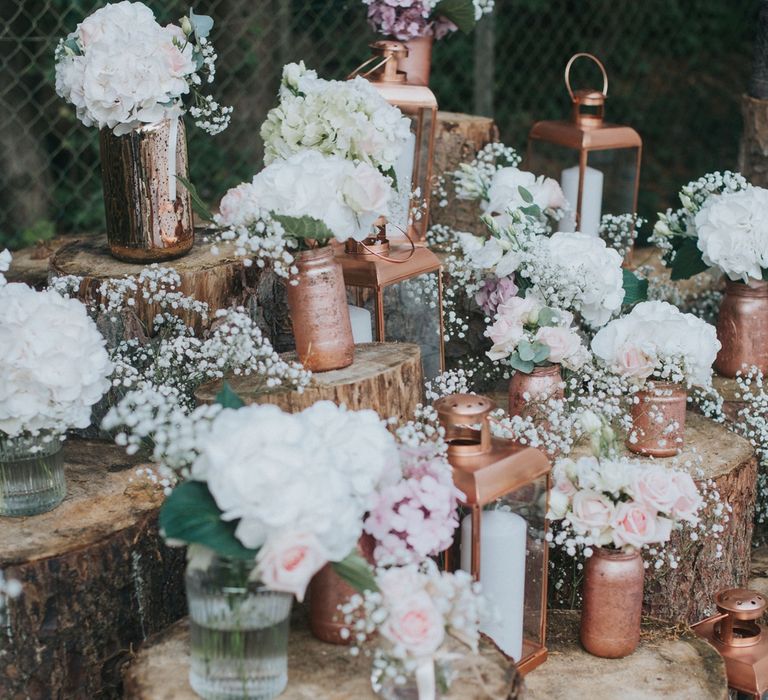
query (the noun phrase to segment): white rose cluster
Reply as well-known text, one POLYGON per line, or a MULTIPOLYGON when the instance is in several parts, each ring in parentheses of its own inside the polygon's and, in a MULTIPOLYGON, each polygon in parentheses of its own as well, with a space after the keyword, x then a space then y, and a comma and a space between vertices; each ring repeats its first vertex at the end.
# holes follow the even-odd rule
POLYGON ((253 180, 230 190, 222 199, 217 224, 226 227, 248 226, 263 220, 265 212, 293 217, 311 217, 324 223, 341 243, 352 237, 359 241, 370 235, 374 221, 380 216, 387 214, 391 190, 389 180, 373 167, 363 162, 356 163, 337 155, 328 155, 312 150, 302 150, 283 160, 276 160, 256 175, 253 180))
POLYGON ((224 410, 214 419, 209 432, 199 448, 200 455, 191 468, 191 478, 206 482, 225 520, 239 520, 235 535, 244 546, 256 549, 289 533, 299 532, 315 536, 330 561, 340 561, 353 549, 362 531, 362 517, 371 505, 375 489, 384 476, 398 471, 399 455, 395 439, 373 411, 350 411, 324 400, 297 414, 288 414, 271 405, 251 405, 238 410, 224 410))
POLYGON ((521 187, 527 191, 533 199, 532 203, 536 205, 543 211, 547 210, 554 211, 566 207, 566 201, 561 187, 554 179, 541 176, 537 177, 534 173, 521 170, 516 167, 505 167, 496 171, 491 180, 487 195, 487 200, 483 202, 483 213, 501 217, 506 220, 508 210, 527 206, 531 203, 525 201, 520 191, 521 187))
POLYGON ((682 312, 676 307, 666 302, 650 301, 637 304, 629 314, 610 322, 595 335, 591 345, 593 353, 605 362, 614 373, 640 381, 652 375, 671 381, 684 381, 692 385, 705 387, 711 384, 712 366, 720 347, 715 328, 692 314, 682 312))
POLYGON ((394 167, 410 135, 410 120, 403 116, 399 109, 389 104, 365 79, 358 77, 350 81, 329 81, 318 78, 315 72, 307 70, 303 63, 284 66, 279 104, 269 112, 261 128, 261 135, 265 144, 265 165, 286 158, 297 152, 308 148, 354 161, 360 161, 388 174, 394 167))
POLYGON ((768 269, 768 189, 750 186, 745 190, 710 196, 694 218, 696 232, 698 236, 697 245, 706 264, 718 268, 732 280, 748 282, 750 278, 761 280, 764 269, 768 269))
POLYGON ((12 283, 0 287, 0 432, 11 437, 48 431, 62 433, 71 427, 86 428, 90 424, 91 408, 109 389, 112 366, 107 353, 104 339, 87 313, 85 306, 76 300, 65 298, 53 291, 37 291, 23 284, 12 283))

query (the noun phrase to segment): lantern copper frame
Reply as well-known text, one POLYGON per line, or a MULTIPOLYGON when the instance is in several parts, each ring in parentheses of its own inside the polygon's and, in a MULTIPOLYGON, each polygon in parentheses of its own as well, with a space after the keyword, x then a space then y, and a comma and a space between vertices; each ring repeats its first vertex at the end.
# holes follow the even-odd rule
MULTIPOLYGON (((551 463, 544 453, 534 448, 520 446, 512 441, 492 436, 488 418, 497 405, 487 397, 464 394, 456 394, 441 398, 434 403, 434 407, 445 430, 449 461, 453 469, 453 478, 456 486, 465 496, 462 504, 470 511, 472 539, 470 572, 475 580, 480 581, 481 549, 482 508, 545 477, 545 502, 544 513, 548 513, 549 493, 551 486, 551 463)), ((523 653, 516 665, 521 674, 525 674, 547 661, 546 636, 548 561, 548 546, 546 540, 548 525, 545 517, 542 537, 538 640, 523 638, 523 653)), ((456 541, 454 546, 444 553, 444 565, 448 571, 456 570, 456 541)))
POLYGON ((565 83, 572 102, 571 120, 537 121, 529 132, 525 165, 531 169, 536 142, 547 143, 577 152, 579 169, 578 188, 575 216, 576 230, 580 229, 586 170, 590 154, 601 151, 615 151, 627 149, 636 149, 631 212, 602 212, 615 214, 630 213, 635 215, 637 211, 642 153, 642 139, 636 130, 628 126, 612 124, 604 121, 606 100, 608 91, 608 77, 603 63, 590 53, 577 53, 568 60, 564 73, 565 83), (604 80, 602 90, 589 88, 575 91, 571 88, 570 71, 575 61, 581 57, 589 58, 597 64, 604 80))
POLYGON ((420 189, 424 207, 419 221, 412 222, 412 199, 408 205, 409 237, 419 245, 425 245, 428 226, 433 173, 434 151, 438 107, 435 95, 427 86, 408 83, 406 73, 399 69, 399 62, 408 55, 408 48, 402 42, 382 40, 369 44, 374 54, 348 77, 352 78, 359 75, 367 79, 388 103, 399 108, 402 113, 410 118, 414 126, 415 146, 414 160, 411 183, 420 189), (360 71, 372 64, 364 73, 360 71))

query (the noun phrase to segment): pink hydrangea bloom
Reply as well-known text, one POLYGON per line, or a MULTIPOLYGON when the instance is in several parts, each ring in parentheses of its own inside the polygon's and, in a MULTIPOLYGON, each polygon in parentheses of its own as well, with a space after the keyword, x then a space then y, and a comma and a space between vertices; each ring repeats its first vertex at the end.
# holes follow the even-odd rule
POLYGON ((498 278, 489 278, 484 281, 482 286, 475 296, 475 300, 485 313, 492 318, 496 315, 497 310, 500 305, 517 294, 518 288, 514 281, 513 276, 498 278))

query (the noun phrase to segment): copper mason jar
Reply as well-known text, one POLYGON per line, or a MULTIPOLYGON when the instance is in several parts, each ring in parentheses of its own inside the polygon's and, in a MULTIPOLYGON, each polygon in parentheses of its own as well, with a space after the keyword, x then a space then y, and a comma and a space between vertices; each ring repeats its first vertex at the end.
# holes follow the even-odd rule
POLYGON ((434 40, 432 36, 423 36, 414 38, 402 43, 404 43, 408 50, 408 55, 398 59, 398 71, 406 72, 406 79, 409 84, 428 86, 430 77, 432 50, 434 40))
POLYGON ((518 415, 525 417, 539 418, 544 419, 545 415, 538 416, 541 405, 550 399, 564 399, 564 390, 562 385, 561 368, 558 363, 542 367, 535 367, 530 375, 516 370, 510 381, 509 388, 509 415, 518 415))
MULTIPOLYGON (((332 564, 328 563, 312 578, 308 589, 310 622, 310 628, 314 636, 324 642, 332 644, 343 645, 351 643, 351 638, 342 636, 341 631, 345 626, 339 607, 349 602, 350 598, 358 592, 338 575, 333 568, 332 564)), ((366 534, 362 534, 357 546, 358 551, 369 563, 373 563, 373 551, 375 544, 373 538, 366 534)))
POLYGON ((676 455, 684 447, 684 440, 687 400, 687 391, 683 385, 667 382, 649 382, 648 388, 636 393, 637 402, 632 404, 631 411, 633 426, 626 443, 628 449, 636 454, 655 457, 668 457, 676 455))
POLYGON ((299 362, 314 373, 344 368, 352 364, 354 357, 354 343, 341 264, 335 256, 331 245, 299 252, 296 258, 298 272, 287 286, 288 303, 299 362))
POLYGON ((751 280, 747 283, 727 281, 725 294, 721 303, 717 327, 717 335, 722 347, 716 358, 714 366, 718 373, 726 377, 735 377, 737 373, 750 366, 756 366, 765 373, 768 373, 768 281, 751 280))
POLYGON ((126 262, 147 263, 169 260, 183 255, 192 248, 194 236, 191 197, 186 188, 176 179, 177 174, 188 180, 187 146, 183 119, 167 120, 138 128, 125 135, 117 136, 108 128, 100 131, 100 147, 102 178, 108 243, 113 256, 126 262), (169 163, 169 158, 175 149, 175 163, 169 163))
POLYGON ((644 580, 644 565, 639 552, 627 553, 597 547, 585 563, 580 634, 581 643, 588 652, 596 656, 606 658, 621 658, 633 653, 639 644, 644 580))

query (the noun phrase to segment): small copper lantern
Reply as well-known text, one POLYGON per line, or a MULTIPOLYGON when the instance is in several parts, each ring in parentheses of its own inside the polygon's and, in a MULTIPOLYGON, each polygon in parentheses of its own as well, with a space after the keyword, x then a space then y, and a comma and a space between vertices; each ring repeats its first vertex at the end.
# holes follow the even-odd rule
POLYGON ((504 654, 513 659, 521 673, 526 673, 544 662, 547 656, 545 644, 548 560, 547 520, 551 464, 540 450, 521 447, 508 440, 492 437, 489 416, 496 406, 489 398, 474 395, 457 394, 441 398, 433 404, 446 431, 449 460, 453 468, 454 483, 465 495, 463 506, 467 513, 462 519, 459 537, 445 557, 446 569, 455 571, 457 558, 461 568, 472 573, 498 615, 481 629, 504 654))
MULTIPOLYGON (((442 303, 442 271, 440 259, 428 248, 410 244, 393 244, 387 238, 384 223, 377 226, 378 234, 358 243, 351 239, 343 246, 338 246, 336 254, 342 265, 349 303, 354 307, 362 308, 370 317, 373 327, 372 337, 379 342, 389 341, 414 342, 420 346, 424 379, 432 379, 444 370, 444 349, 442 303)), ((351 311, 358 317, 362 314, 352 307, 351 311)))
POLYGON ((730 688, 758 700, 768 691, 768 628, 756 622, 765 612, 768 605, 766 598, 758 592, 746 589, 729 589, 720 592, 714 597, 718 613, 692 626, 693 630, 716 648, 725 661, 728 684, 730 688))
POLYGON ((368 80, 389 103, 399 108, 403 114, 411 120, 411 139, 394 167, 398 196, 390 206, 390 226, 387 233, 394 240, 401 230, 407 229, 410 238, 420 244, 425 244, 428 225, 430 197, 432 186, 435 132, 437 120, 437 99, 427 86, 407 83, 407 74, 399 69, 399 64, 408 54, 408 49, 402 42, 382 40, 369 45, 375 54, 349 77, 360 75, 368 80), (411 197, 411 192, 417 193, 418 212, 411 197), (360 71, 372 63, 373 67, 362 73, 360 71))
POLYGON ((641 136, 632 127, 605 123, 604 118, 608 86, 607 74, 603 65, 596 57, 587 53, 578 53, 569 60, 565 69, 565 82, 573 104, 572 119, 559 121, 540 121, 534 124, 529 134, 526 168, 532 172, 554 178, 560 183, 571 209, 559 223, 559 231, 580 231, 598 236, 602 214, 636 214, 642 147, 641 136), (591 89, 573 90, 570 83, 570 73, 573 63, 580 57, 589 58, 597 64, 603 76, 603 90, 591 89))

